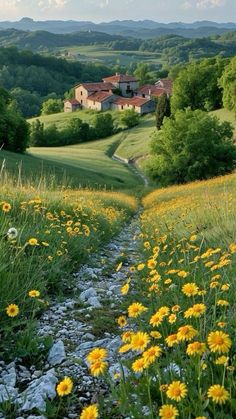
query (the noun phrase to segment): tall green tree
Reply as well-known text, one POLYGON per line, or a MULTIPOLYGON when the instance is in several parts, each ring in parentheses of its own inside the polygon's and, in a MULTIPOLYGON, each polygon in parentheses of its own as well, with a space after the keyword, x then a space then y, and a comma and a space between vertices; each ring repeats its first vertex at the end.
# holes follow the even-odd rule
POLYGON ((164 117, 169 117, 171 114, 170 104, 170 100, 166 94, 163 94, 158 100, 156 108, 156 126, 158 130, 160 129, 163 123, 164 117))
POLYGON ((230 123, 226 122, 220 122, 218 118, 211 116, 207 113, 200 110, 193 111, 189 109, 177 111, 174 117, 165 119, 161 130, 155 134, 151 145, 153 157, 149 165, 149 171, 151 176, 162 184, 181 183, 192 181, 198 179, 205 179, 232 171, 236 166, 236 148, 233 142, 233 129, 230 123))
POLYGON ((144 63, 139 63, 134 73, 135 76, 138 80, 139 85, 141 86, 150 82, 151 78, 149 72, 150 70, 148 64, 144 63))
POLYGON ((173 85, 173 93, 171 101, 171 109, 174 114, 178 110, 189 107, 193 110, 199 109, 209 111, 222 107, 222 89, 219 87, 218 80, 222 75, 224 68, 228 61, 220 58, 213 59, 206 59, 199 62, 195 62, 188 65, 180 71, 173 85))
POLYGON ((234 57, 226 67, 222 76, 220 80, 220 85, 223 89, 223 103, 224 105, 227 109, 232 110, 236 113, 236 57, 234 57))

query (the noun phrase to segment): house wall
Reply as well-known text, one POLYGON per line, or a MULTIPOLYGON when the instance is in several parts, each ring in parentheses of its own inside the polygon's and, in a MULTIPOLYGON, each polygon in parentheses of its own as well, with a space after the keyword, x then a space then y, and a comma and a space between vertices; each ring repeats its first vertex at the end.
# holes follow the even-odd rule
POLYGON ((68 103, 70 102, 65 102, 64 105, 64 112, 72 112, 73 111, 72 108, 72 104, 68 103))
POLYGON ((133 92, 133 91, 137 89, 137 82, 129 82, 131 83, 123 82, 117 82, 119 83, 114 83, 114 85, 121 90, 122 94, 122 96, 127 97, 128 97, 132 96, 133 92), (128 86, 131 91, 130 93, 127 93, 128 86))
POLYGON ((80 104, 82 108, 87 108, 88 106, 87 102, 88 92, 83 86, 79 86, 75 88, 75 98, 80 104))
POLYGON ((100 102, 95 101, 91 100, 88 99, 87 102, 87 108, 90 109, 98 111, 101 111, 102 109, 102 103, 100 102))
POLYGON ((135 112, 139 113, 141 115, 148 113, 154 112, 155 110, 155 105, 154 101, 151 101, 141 106, 135 106, 135 112))

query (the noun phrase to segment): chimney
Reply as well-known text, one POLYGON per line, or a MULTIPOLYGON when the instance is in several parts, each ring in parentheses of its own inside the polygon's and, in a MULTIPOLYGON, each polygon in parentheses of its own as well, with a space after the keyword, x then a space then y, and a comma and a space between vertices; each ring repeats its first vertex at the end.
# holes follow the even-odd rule
POLYGON ((119 74, 120 73, 116 72, 116 76, 119 76, 119 74))
POLYGON ((148 92, 149 96, 151 96, 151 90, 150 88, 148 92))

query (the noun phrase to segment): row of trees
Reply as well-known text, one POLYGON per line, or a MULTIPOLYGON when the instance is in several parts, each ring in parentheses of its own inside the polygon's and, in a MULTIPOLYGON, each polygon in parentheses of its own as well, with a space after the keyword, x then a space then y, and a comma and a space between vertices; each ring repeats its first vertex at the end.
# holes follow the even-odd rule
MULTIPOLYGON (((30 143, 33 146, 41 146, 48 147, 68 145, 76 144, 92 140, 101 139, 112 135, 120 131, 122 129, 115 126, 113 118, 111 113, 98 113, 95 117, 91 125, 77 117, 71 119, 64 129, 60 130, 55 125, 51 125, 45 128, 43 123, 38 119, 31 124, 30 143)), ((131 128, 139 123, 139 116, 134 111, 128 110, 122 114, 121 119, 122 124, 127 128, 131 128)))
POLYGON ((236 166, 236 149, 233 139, 233 128, 229 122, 220 122, 218 118, 207 113, 224 105, 228 109, 234 111, 236 117, 236 57, 230 60, 216 59, 210 59, 190 64, 179 71, 174 84, 173 95, 170 102, 167 96, 162 96, 158 101, 156 113, 156 122, 158 133, 153 136, 152 145, 152 158, 149 163, 149 172, 152 177, 162 184, 181 183, 199 179, 205 179, 232 171, 236 166))

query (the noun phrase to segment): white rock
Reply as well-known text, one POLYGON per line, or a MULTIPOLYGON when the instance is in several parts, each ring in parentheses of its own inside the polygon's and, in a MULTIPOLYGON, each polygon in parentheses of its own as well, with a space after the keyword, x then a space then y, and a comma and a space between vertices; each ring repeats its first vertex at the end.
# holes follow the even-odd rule
POLYGON ((88 300, 88 299, 93 297, 97 297, 97 293, 95 289, 92 287, 90 287, 90 288, 82 292, 79 297, 82 302, 84 302, 88 300))
POLYGON ((49 354, 47 360, 51 366, 54 366, 60 364, 66 357, 66 355, 63 341, 61 340, 59 340, 53 345, 49 352, 49 354))
POLYGON ((102 306, 98 298, 96 297, 90 297, 87 301, 87 302, 91 307, 96 308, 101 308, 102 306))
POLYGON ((10 400, 14 402, 18 395, 18 390, 12 387, 1 384, 0 385, 0 403, 2 403, 10 400))
POLYGON ((33 409, 38 409, 39 411, 46 412, 46 400, 49 399, 51 400, 55 398, 56 394, 55 388, 58 381, 55 375, 55 370, 50 370, 43 376, 31 382, 27 389, 23 392, 17 400, 21 406, 21 410, 25 411, 29 411, 33 409))

